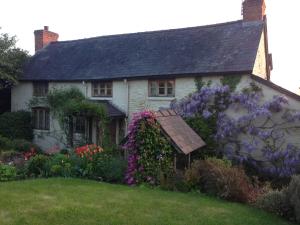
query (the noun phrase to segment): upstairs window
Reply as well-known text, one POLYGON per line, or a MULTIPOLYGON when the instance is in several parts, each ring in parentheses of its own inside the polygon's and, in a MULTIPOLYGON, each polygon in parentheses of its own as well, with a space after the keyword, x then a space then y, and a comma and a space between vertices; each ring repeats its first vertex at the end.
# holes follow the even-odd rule
POLYGON ((149 97, 174 97, 175 95, 175 81, 173 80, 151 80, 147 83, 149 83, 149 97))
POLYGON ((33 127, 34 129, 43 130, 49 130, 49 121, 50 123, 49 109, 47 108, 33 108, 32 111, 33 123, 33 127))
POLYGON ((92 96, 95 97, 112 97, 112 86, 113 88, 112 82, 97 82, 92 84, 92 96))
POLYGON ((47 96, 48 92, 48 82, 34 82, 33 85, 33 96, 38 97, 43 97, 47 96))

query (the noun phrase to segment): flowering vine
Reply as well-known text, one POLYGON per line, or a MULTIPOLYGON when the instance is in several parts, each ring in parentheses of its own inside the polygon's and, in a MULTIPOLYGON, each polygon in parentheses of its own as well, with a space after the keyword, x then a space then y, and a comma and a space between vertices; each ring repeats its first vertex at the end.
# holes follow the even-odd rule
POLYGON ((144 111, 139 113, 135 113, 130 124, 129 124, 127 140, 123 147, 129 152, 127 171, 125 177, 126 183, 130 185, 146 182, 152 185, 159 183, 159 177, 161 173, 166 174, 170 172, 172 167, 172 162, 171 158, 173 150, 171 146, 164 136, 161 135, 160 127, 155 118, 155 114, 150 111, 144 111))
POLYGON ((180 101, 171 104, 172 108, 177 110, 183 116, 188 120, 192 118, 200 118, 205 121, 211 121, 211 118, 215 118, 215 131, 211 134, 216 142, 220 152, 233 161, 240 164, 249 165, 258 171, 272 177, 289 177, 298 171, 297 170, 300 160, 300 151, 299 147, 295 141, 289 138, 290 134, 300 129, 300 112, 289 109, 287 98, 280 96, 274 96, 270 101, 263 101, 263 91, 253 83, 249 88, 245 88, 242 92, 230 92, 229 86, 203 87, 199 91, 180 101))

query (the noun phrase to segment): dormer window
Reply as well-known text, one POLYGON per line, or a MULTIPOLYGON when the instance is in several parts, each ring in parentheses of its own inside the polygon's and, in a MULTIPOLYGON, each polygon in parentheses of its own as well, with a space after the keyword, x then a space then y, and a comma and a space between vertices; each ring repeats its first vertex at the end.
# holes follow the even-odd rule
POLYGON ((148 85, 149 83, 149 97, 174 97, 175 95, 175 81, 173 80, 149 80, 148 85))
POLYGON ((95 97, 112 97, 113 92, 112 88, 113 86, 112 82, 97 82, 92 84, 92 96, 95 97))
POLYGON ((33 96, 38 97, 46 97, 48 93, 48 82, 34 82, 33 85, 33 96))

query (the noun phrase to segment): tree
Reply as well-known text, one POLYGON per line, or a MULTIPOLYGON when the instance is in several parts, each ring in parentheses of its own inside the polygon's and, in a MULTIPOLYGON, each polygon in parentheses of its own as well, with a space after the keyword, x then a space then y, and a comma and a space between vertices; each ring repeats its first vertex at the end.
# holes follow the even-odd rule
POLYGON ((0 33, 0 90, 5 88, 9 88, 17 83, 17 81, 20 76, 21 75, 24 64, 29 57, 28 52, 17 47, 16 48, 16 43, 17 41, 15 36, 10 36, 6 33, 0 33))

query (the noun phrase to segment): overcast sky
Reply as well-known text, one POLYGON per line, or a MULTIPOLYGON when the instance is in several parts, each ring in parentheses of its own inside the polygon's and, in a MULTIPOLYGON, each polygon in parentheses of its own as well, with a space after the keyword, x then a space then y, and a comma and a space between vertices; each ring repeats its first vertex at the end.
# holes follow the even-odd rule
MULTIPOLYGON (((47 25, 51 31, 59 33, 59 40, 70 40, 104 35, 145 31, 196 26, 232 21, 241 19, 241 6, 242 0, 122 0, 53 0, 49 1, 39 0, 3 0, 0 4, 0 22, 1 32, 6 32, 12 35, 16 35, 18 39, 18 46, 29 51, 32 55, 34 52, 34 42, 33 31, 47 25)), ((300 63, 300 34, 299 30, 300 14, 300 0, 266 0, 269 38, 269 48, 273 56, 274 69, 271 75, 271 80, 276 83, 297 93, 300 86, 300 73, 298 67, 300 63)))

